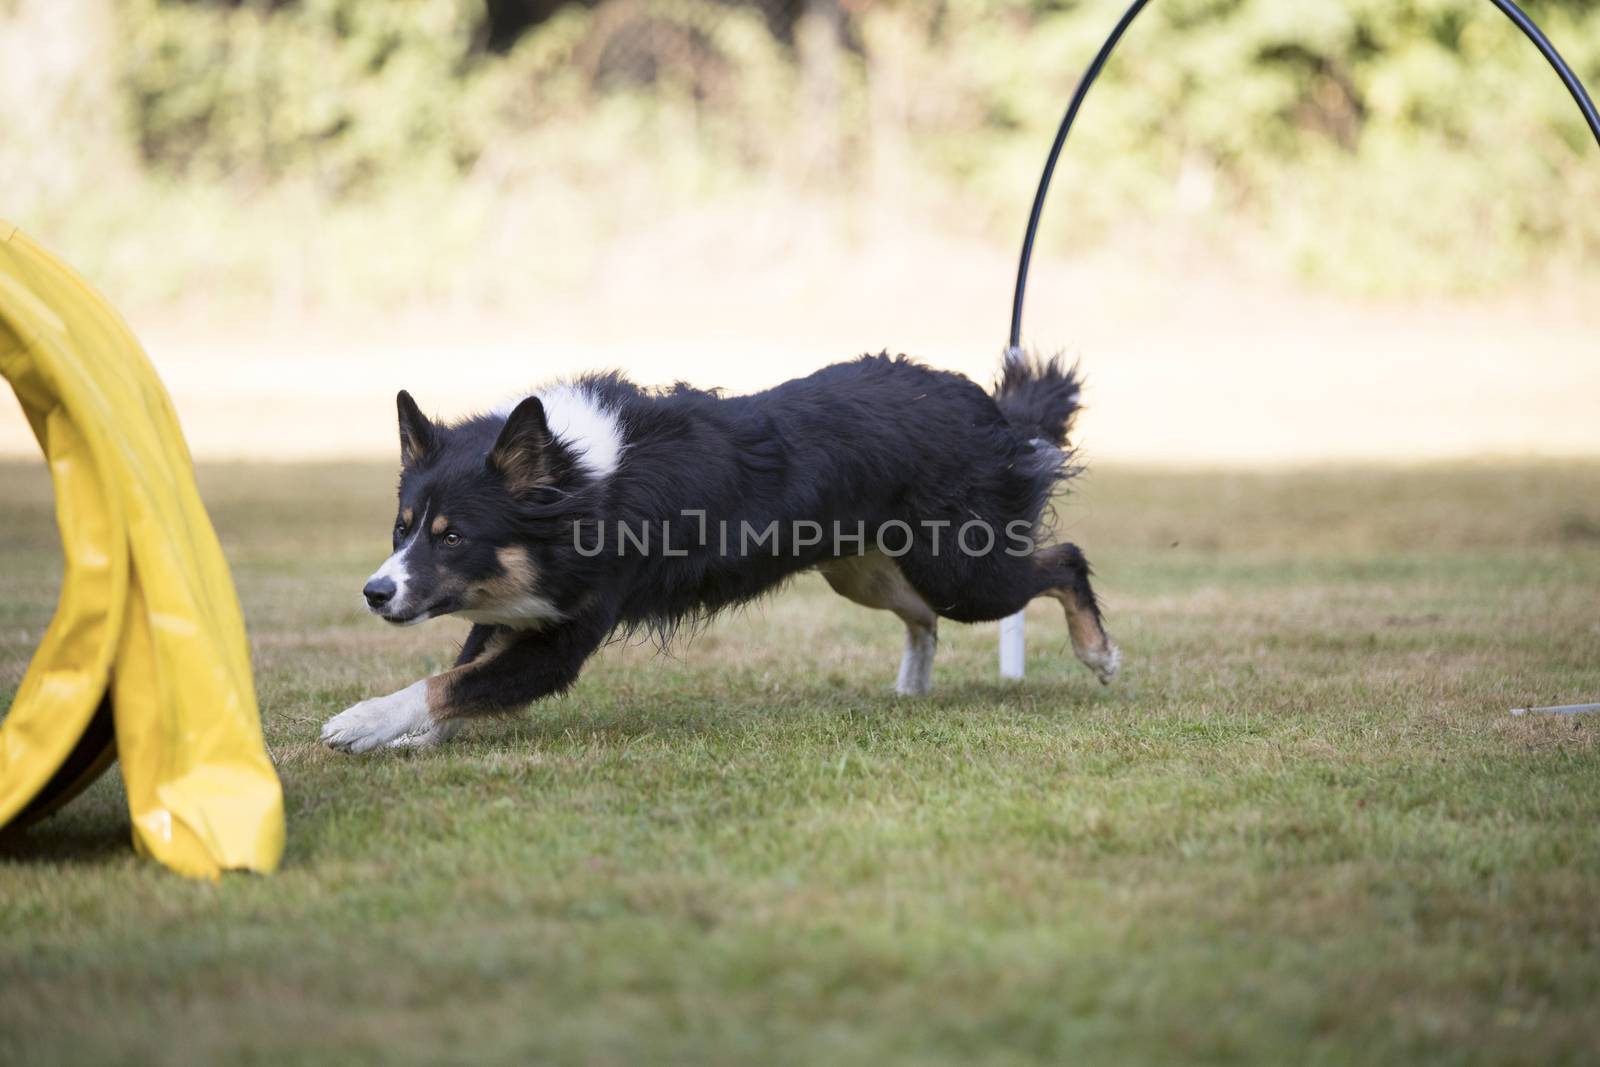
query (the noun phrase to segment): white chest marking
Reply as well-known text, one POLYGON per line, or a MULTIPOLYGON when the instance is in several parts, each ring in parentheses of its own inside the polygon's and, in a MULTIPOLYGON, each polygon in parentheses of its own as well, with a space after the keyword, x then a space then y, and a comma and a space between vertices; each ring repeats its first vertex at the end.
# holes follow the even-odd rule
POLYGON ((561 620, 564 616, 548 598, 532 594, 524 594, 516 599, 491 605, 482 609, 462 611, 459 615, 476 624, 504 626, 518 630, 536 629, 548 623, 561 620))

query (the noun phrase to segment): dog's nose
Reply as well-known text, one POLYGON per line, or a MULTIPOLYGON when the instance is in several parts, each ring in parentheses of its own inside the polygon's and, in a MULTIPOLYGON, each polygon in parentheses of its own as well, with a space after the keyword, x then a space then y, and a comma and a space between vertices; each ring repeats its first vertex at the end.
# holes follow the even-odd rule
POLYGON ((375 609, 381 607, 387 603, 394 597, 396 590, 396 584, 392 579, 384 577, 378 577, 368 581, 363 590, 363 594, 370 607, 375 609))

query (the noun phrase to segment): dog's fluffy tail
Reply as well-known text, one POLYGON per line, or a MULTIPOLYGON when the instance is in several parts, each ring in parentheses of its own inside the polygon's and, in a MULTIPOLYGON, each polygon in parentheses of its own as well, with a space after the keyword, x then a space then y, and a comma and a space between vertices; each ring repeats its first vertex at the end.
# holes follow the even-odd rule
POLYGON ((1075 417, 1080 407, 1081 377, 1077 366, 1065 367, 1059 356, 1043 359, 1012 348, 1006 354, 999 379, 993 393, 996 404, 1011 425, 1026 439, 1043 439, 1060 448, 1067 448, 1075 417))

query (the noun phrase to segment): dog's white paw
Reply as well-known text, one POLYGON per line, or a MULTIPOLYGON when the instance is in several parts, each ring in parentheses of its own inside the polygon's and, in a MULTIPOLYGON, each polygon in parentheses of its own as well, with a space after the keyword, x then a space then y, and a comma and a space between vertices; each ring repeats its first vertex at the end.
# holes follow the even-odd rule
POLYGON ((437 722, 420 732, 404 734, 387 743, 386 747, 400 749, 427 749, 440 746, 450 741, 460 731, 461 719, 450 719, 441 722, 437 722))
POLYGON ((1079 658, 1095 675, 1102 684, 1109 685, 1119 672, 1122 659, 1120 649, 1113 643, 1108 640, 1104 651, 1094 650, 1078 650, 1079 658))
POLYGON ((334 749, 356 753, 366 752, 408 735, 419 735, 429 731, 433 725, 428 714, 425 680, 419 681, 396 693, 363 701, 333 717, 323 726, 320 737, 323 743, 334 749))
POLYGON ((908 627, 907 640, 894 690, 899 696, 920 696, 928 694, 932 687, 932 673, 937 644, 936 631, 930 626, 908 627))

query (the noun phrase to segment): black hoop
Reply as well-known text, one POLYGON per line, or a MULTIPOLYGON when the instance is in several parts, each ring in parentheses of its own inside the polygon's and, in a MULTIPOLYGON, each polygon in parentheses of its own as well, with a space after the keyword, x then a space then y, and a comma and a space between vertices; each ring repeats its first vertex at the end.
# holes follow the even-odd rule
MULTIPOLYGON (((1008 347, 1014 350, 1020 347, 1021 321, 1027 278, 1033 248, 1045 200, 1059 156, 1086 95, 1132 22, 1148 4, 1149 0, 1134 0, 1109 35, 1079 82, 1051 147, 1033 203, 1021 252, 1014 295, 1008 347)), ((1559 76, 1576 102, 1596 140, 1600 145, 1600 115, 1582 83, 1538 26, 1513 0, 1491 0, 1535 45, 1559 76)))

